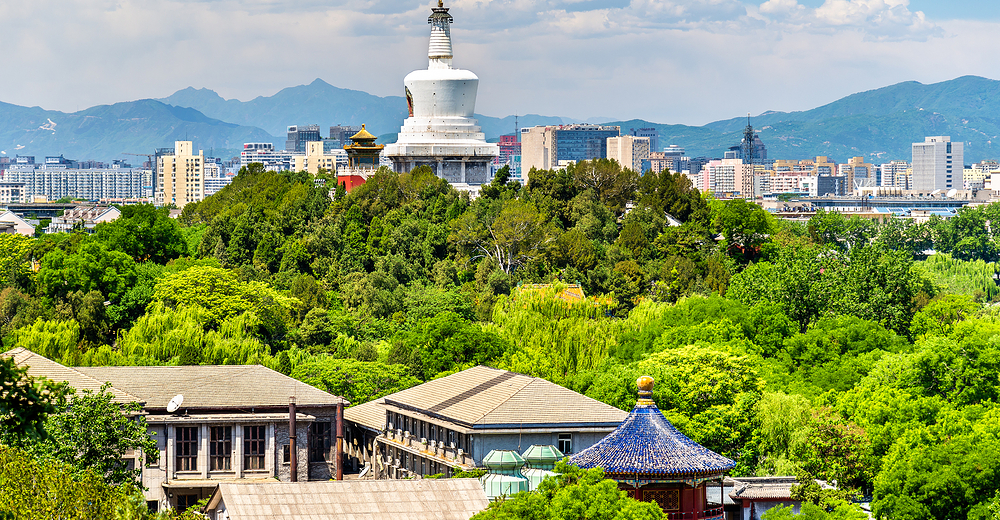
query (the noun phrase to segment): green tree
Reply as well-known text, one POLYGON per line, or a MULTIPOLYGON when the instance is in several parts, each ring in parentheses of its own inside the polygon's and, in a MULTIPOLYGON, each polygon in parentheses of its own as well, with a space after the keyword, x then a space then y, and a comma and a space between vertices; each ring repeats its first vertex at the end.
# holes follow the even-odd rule
POLYGON ((510 497, 492 502, 488 509, 474 516, 474 520, 655 520, 665 517, 658 504, 638 501, 627 496, 626 492, 619 490, 617 482, 605 478, 600 468, 585 470, 561 462, 556 465, 557 475, 543 481, 536 491, 518 493, 510 497))
POLYGON ((471 212, 466 213, 460 218, 452 222, 452 232, 449 239, 459 247, 464 249, 475 258, 488 257, 495 261, 501 270, 509 275, 516 269, 524 266, 541 254, 543 249, 552 239, 553 233, 545 215, 539 211, 532 203, 518 200, 511 200, 504 203, 502 210, 493 218, 486 217, 481 219, 471 212))
POLYGON ((6 443, 45 438, 44 424, 46 417, 60 408, 68 392, 66 383, 54 383, 44 379, 37 379, 27 374, 27 367, 17 367, 12 358, 0 356, 0 439, 6 443))
POLYGON ((738 254, 744 258, 749 259, 755 257, 758 249, 772 230, 768 214, 760 206, 742 199, 731 199, 723 202, 713 216, 713 225, 726 239, 731 254, 738 254))
POLYGON ((61 519, 72 520, 111 519, 132 520, 145 518, 149 515, 143 500, 137 508, 135 496, 142 493, 132 486, 113 486, 108 484, 94 471, 79 472, 72 466, 57 461, 36 459, 18 448, 0 445, 0 517, 12 520, 61 519))
POLYGON ((590 190, 598 201, 619 215, 623 214, 627 203, 635 200, 638 180, 638 173, 622 167, 618 162, 612 159, 597 158, 599 159, 579 161, 567 166, 566 171, 573 179, 581 192, 590 190))
POLYGON ((138 484, 141 468, 128 469, 125 456, 134 450, 142 463, 142 455, 151 456, 155 459, 158 453, 156 442, 150 437, 142 411, 142 405, 135 402, 121 403, 115 402, 115 395, 109 390, 110 384, 105 383, 98 392, 87 390, 75 395, 55 413, 49 415, 44 426, 47 434, 43 440, 24 446, 28 452, 41 459, 51 458, 76 469, 79 475, 92 471, 103 477, 108 484, 117 485, 127 483, 138 484))
POLYGON ((12 286, 23 278, 30 271, 30 254, 34 239, 18 234, 0 233, 0 288, 12 286))
POLYGON ((156 208, 150 204, 121 206, 121 217, 111 222, 98 224, 95 229, 94 238, 106 245, 109 250, 123 251, 138 262, 150 261, 162 263, 188 253, 188 245, 175 219, 170 218, 168 208, 156 208))

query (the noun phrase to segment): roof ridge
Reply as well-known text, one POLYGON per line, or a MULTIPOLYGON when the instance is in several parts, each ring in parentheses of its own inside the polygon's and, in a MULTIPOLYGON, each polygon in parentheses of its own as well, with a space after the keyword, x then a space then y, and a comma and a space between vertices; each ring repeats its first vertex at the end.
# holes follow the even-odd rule
MULTIPOLYGON (((7 356, 14 360, 16 365, 20 365, 15 358, 13 353, 18 350, 29 353, 22 366, 28 367, 27 359, 34 357, 40 358, 46 362, 51 363, 76 374, 83 378, 88 379, 96 383, 99 388, 103 388, 106 382, 114 392, 118 392, 124 398, 130 399, 141 404, 146 404, 145 400, 124 390, 115 386, 108 381, 102 381, 80 371, 75 367, 67 366, 50 359, 25 347, 16 347, 3 353, 2 356, 7 356)), ((69 381, 55 381, 57 383, 69 381)), ((40 376, 46 379, 48 377, 40 376)))

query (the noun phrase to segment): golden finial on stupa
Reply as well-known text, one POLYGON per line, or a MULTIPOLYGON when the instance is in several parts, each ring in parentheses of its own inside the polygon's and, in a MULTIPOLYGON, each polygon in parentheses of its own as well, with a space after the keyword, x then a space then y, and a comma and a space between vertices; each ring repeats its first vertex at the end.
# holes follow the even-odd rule
POLYGON ((441 8, 443 7, 443 0, 438 0, 438 7, 441 8))
POLYGON ((652 398, 652 390, 655 383, 654 379, 651 376, 645 375, 638 378, 636 382, 638 389, 638 400, 637 405, 653 405, 655 404, 652 398))

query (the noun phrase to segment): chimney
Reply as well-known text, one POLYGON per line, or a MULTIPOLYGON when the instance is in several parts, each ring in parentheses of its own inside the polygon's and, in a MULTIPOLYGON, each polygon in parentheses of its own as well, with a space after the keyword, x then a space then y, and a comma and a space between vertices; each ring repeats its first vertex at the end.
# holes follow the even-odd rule
POLYGON ((295 397, 291 395, 289 402, 289 443, 290 465, 290 482, 297 482, 298 463, 297 458, 296 435, 296 410, 295 397))
POLYGON ((336 442, 336 480, 343 480, 343 470, 344 462, 343 443, 344 433, 343 412, 344 406, 342 401, 337 404, 336 411, 336 433, 337 437, 336 442))

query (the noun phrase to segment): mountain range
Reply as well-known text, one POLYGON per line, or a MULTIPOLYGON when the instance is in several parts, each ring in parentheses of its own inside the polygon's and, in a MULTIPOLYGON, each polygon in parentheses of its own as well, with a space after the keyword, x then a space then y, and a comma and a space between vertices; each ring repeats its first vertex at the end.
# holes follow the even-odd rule
MULTIPOLYGON (((318 79, 309 84, 286 88, 271 96, 261 96, 249 101, 226 100, 210 89, 185 88, 163 99, 149 99, 97 106, 71 113, 0 103, 0 151, 9 155, 60 155, 76 159, 120 159, 123 153, 150 153, 156 148, 172 146, 174 140, 191 140, 207 154, 222 158, 237 155, 244 142, 272 142, 282 149, 287 125, 318 123, 324 136, 332 124, 363 124, 384 143, 391 142, 406 115, 405 99, 398 96, 379 97, 360 91, 338 88, 318 79)), ((1000 157, 996 142, 1000 133, 1000 81, 970 76, 927 85, 911 81, 855 94, 807 111, 787 112, 768 111, 750 119, 767 147, 769 158, 804 159, 824 154, 839 162, 858 155, 877 162, 897 159, 910 160, 910 143, 923 141, 924 136, 950 135, 954 141, 965 141, 965 163, 1000 157)), ((672 144, 684 147, 688 156, 720 157, 726 149, 739 143, 748 120, 743 116, 699 126, 663 124, 638 119, 605 123, 622 127, 623 134, 633 128, 658 128, 661 147, 672 144)), ((476 114, 489 141, 515 130, 515 116, 494 117, 476 114)), ((573 123, 577 120, 557 116, 523 115, 517 117, 518 126, 573 123)))

